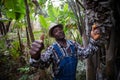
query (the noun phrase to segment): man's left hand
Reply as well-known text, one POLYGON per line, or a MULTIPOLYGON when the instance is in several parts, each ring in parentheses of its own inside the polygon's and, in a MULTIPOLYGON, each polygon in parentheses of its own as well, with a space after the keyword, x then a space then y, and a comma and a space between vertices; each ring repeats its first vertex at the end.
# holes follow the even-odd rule
POLYGON ((94 40, 98 40, 100 37, 100 27, 99 29, 95 23, 93 26, 92 24, 91 36, 94 40))

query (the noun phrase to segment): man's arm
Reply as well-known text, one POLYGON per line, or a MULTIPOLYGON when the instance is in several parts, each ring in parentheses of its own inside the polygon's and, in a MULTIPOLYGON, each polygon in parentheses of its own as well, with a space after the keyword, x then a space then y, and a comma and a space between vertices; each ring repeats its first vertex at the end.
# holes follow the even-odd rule
POLYGON ((36 41, 33 42, 30 50, 30 54, 31 56, 29 61, 32 66, 37 67, 42 67, 43 68, 48 66, 51 61, 50 56, 52 52, 51 50, 53 50, 48 48, 45 52, 46 53, 41 53, 41 52, 44 48, 44 42, 43 44, 44 39, 44 35, 45 34, 41 35, 40 40, 36 41))
POLYGON ((30 52, 31 58, 32 58, 36 60, 38 60, 40 58, 40 54, 41 52, 44 48, 44 35, 43 33, 40 37, 40 40, 37 40, 32 43, 31 48, 29 54, 30 52))
POLYGON ((91 37, 89 41, 90 41, 87 47, 83 48, 84 47, 81 47, 77 42, 78 48, 77 52, 80 57, 86 58, 90 56, 91 56, 98 51, 99 47, 98 45, 100 37, 100 30, 96 25, 95 23, 92 27, 91 33, 91 37))
POLYGON ((40 67, 42 69, 49 67, 50 63, 51 65, 53 54, 52 56, 53 52, 53 49, 51 45, 50 47, 48 47, 46 51, 43 53, 41 53, 38 60, 35 60, 35 59, 31 57, 30 60, 30 64, 35 67, 40 67))
POLYGON ((40 54, 42 50, 44 47, 44 45, 42 41, 40 40, 36 41, 33 42, 29 53, 30 53, 31 57, 32 58, 36 60, 38 60, 40 58, 40 54))
POLYGON ((97 44, 99 42, 94 40, 95 39, 90 38, 90 41, 87 47, 81 47, 77 42, 76 44, 77 48, 77 52, 78 56, 84 58, 84 59, 89 57, 96 53, 98 51, 99 47, 97 44))

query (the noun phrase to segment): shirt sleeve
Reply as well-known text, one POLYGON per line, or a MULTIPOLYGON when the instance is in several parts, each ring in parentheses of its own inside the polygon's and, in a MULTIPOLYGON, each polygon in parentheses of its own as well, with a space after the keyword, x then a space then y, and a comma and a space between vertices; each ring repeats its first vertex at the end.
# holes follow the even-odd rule
POLYGON ((78 43, 76 43, 77 48, 77 52, 78 56, 84 58, 84 59, 89 57, 90 56, 91 56, 97 52, 98 50, 98 44, 97 46, 98 42, 99 41, 96 41, 91 38, 90 37, 90 41, 87 47, 83 48, 85 47, 80 47, 82 46, 78 43))
POLYGON ((31 57, 29 61, 31 65, 37 68, 40 67, 38 68, 44 69, 48 67, 49 67, 50 63, 51 65, 52 57, 53 49, 51 45, 50 47, 48 47, 46 51, 43 53, 41 53, 40 58, 37 60, 36 60, 32 58, 31 57))

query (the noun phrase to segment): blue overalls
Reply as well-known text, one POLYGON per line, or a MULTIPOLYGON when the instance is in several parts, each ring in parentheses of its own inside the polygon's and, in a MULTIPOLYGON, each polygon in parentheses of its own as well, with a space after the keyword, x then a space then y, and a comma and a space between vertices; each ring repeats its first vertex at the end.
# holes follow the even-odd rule
POLYGON ((54 44, 53 47, 55 50, 60 60, 59 65, 58 63, 59 67, 59 73, 52 79, 55 80, 75 80, 76 78, 76 69, 78 60, 76 56, 75 46, 74 45, 70 45, 70 47, 72 51, 72 55, 71 56, 63 57, 62 53, 58 45, 56 44, 54 44))

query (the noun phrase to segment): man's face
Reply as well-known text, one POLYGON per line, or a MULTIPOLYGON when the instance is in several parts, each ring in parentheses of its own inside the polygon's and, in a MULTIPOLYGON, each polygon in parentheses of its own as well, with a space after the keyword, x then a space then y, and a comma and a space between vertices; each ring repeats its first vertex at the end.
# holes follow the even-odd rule
POLYGON ((61 29, 59 26, 54 28, 52 33, 53 33, 54 38, 58 40, 66 38, 65 37, 65 35, 63 29, 62 31, 62 27, 61 29))

